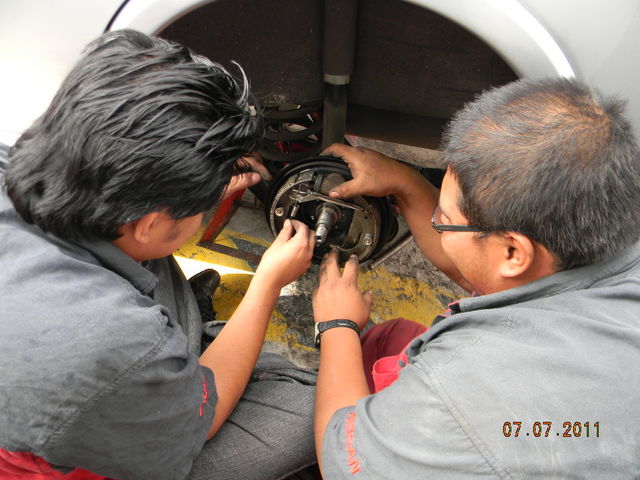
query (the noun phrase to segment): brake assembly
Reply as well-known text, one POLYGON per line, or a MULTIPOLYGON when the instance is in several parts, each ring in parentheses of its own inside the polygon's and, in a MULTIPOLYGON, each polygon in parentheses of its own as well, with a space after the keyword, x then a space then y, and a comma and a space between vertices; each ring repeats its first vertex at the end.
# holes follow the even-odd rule
POLYGON ((358 196, 348 199, 338 199, 328 196, 331 189, 352 178, 348 166, 339 159, 332 157, 312 157, 291 164, 281 170, 274 179, 269 189, 269 197, 265 205, 265 216, 274 235, 279 233, 286 219, 299 220, 315 231, 316 246, 313 257, 318 261, 330 248, 337 248, 342 262, 354 253, 361 262, 374 258, 397 232, 397 223, 389 198, 381 198, 358 196))

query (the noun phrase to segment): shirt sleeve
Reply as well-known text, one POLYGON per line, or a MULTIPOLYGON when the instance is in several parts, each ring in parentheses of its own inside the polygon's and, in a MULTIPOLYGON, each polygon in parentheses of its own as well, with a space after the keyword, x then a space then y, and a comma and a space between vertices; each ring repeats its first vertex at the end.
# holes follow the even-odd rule
POLYGON ((496 478, 495 474, 461 426, 455 416, 441 399, 426 373, 413 365, 407 365, 401 372, 397 381, 379 393, 363 398, 354 406, 338 410, 329 421, 323 440, 323 472, 326 479, 389 479, 410 478, 451 480, 496 478))
POLYGON ((111 386, 86 403, 58 434, 48 441, 46 458, 50 463, 78 467, 112 478, 132 480, 146 480, 183 479, 188 475, 194 459, 200 452, 212 423, 217 398, 212 370, 200 365, 196 355, 186 353, 186 338, 175 328, 168 328, 166 338, 156 347, 142 357, 111 386))

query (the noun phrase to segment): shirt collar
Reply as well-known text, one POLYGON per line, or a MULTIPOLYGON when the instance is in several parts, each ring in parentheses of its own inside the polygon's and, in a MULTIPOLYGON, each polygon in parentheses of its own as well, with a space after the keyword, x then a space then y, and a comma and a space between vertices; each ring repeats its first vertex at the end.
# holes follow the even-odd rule
POLYGON ((118 274, 127 280, 136 288, 144 294, 148 294, 154 289, 158 282, 157 277, 151 272, 123 252, 111 242, 104 240, 88 241, 77 242, 80 246, 87 250, 99 260, 102 265, 118 274))
MULTIPOLYGON (((75 245, 81 247, 89 252, 105 267, 113 271, 126 279, 137 289, 144 294, 148 294, 154 289, 158 282, 157 277, 152 273, 123 252, 111 242, 104 240, 85 240, 74 242, 75 245)), ((2 166, 0 163, 0 211, 8 209, 13 210, 15 215, 18 216, 13 207, 2 186, 4 174, 2 166)), ((72 244, 53 235, 44 233, 38 227, 31 227, 37 229, 38 234, 48 237, 49 241, 55 244, 62 245, 73 250, 72 244)))
MULTIPOLYGON (((588 288, 640 266, 640 242, 599 263, 560 272, 537 280, 525 285, 488 295, 464 298, 458 302, 450 306, 450 315, 470 311, 495 308, 522 303, 530 300, 552 296, 563 292, 588 288)), ((441 325, 447 325, 446 316, 439 316, 436 320, 444 320, 433 323, 431 328, 415 339, 406 350, 408 357, 412 362, 414 357, 423 351, 427 342, 441 331, 441 325)))
POLYGON ((538 298, 553 296, 563 292, 588 288, 599 282, 623 273, 640 265, 640 242, 598 263, 559 272, 542 278, 528 284, 492 294, 475 297, 470 297, 460 300, 459 307, 462 312, 490 308, 494 308, 519 303, 538 298))

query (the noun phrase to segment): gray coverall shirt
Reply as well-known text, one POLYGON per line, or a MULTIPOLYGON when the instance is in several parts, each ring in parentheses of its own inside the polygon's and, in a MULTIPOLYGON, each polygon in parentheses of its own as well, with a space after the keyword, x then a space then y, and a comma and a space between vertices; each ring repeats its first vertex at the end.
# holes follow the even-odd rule
POLYGON ((361 399, 354 407, 341 408, 332 418, 324 436, 323 465, 326 479, 570 479, 640 479, 640 243, 601 263, 561 272, 521 287, 485 296, 463 299, 452 316, 436 324, 413 342, 408 351, 410 359, 394 384, 379 393, 361 399))

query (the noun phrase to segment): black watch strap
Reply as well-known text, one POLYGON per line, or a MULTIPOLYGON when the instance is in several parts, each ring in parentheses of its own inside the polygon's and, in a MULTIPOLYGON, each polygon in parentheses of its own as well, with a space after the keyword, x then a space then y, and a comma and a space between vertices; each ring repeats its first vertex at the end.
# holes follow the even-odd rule
POLYGON ((322 333, 330 329, 338 327, 344 327, 352 329, 358 334, 360 333, 360 329, 356 323, 351 320, 345 319, 336 319, 328 321, 320 322, 315 324, 315 347, 319 349, 320 345, 321 337, 322 333))

